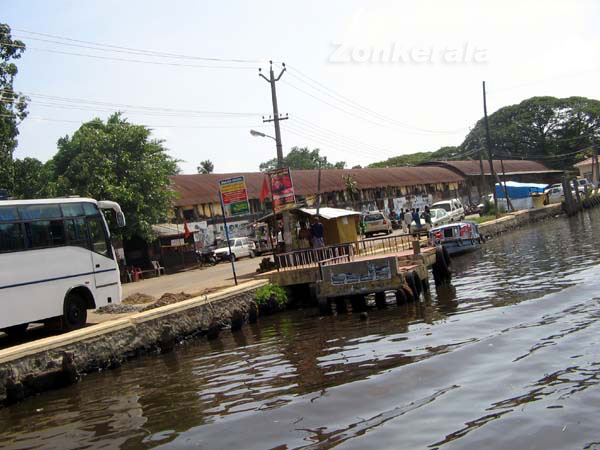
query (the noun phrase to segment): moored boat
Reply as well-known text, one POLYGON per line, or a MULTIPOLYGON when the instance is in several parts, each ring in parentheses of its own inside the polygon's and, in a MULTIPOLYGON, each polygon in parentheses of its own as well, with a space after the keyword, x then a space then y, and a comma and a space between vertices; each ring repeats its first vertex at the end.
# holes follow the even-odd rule
POLYGON ((478 225, 474 222, 458 222, 437 227, 430 230, 429 235, 433 245, 441 245, 446 248, 450 255, 454 255, 472 251, 479 249, 483 240, 479 232, 478 225))

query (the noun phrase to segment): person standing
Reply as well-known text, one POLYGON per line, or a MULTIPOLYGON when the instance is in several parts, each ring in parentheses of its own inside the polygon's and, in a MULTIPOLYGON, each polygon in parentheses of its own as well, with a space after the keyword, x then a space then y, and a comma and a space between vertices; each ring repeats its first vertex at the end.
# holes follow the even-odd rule
POLYGON ((403 209, 401 208, 398 214, 397 220, 401 228, 403 233, 406 234, 405 214, 403 209))
POLYGON ((412 215, 409 209, 408 208, 405 210, 404 219, 405 230, 403 230, 407 235, 410 231, 410 226, 412 222, 412 215))
POLYGON ((426 205, 423 213, 423 217, 425 221, 427 230, 430 230, 432 227, 432 223, 431 212, 429 208, 430 207, 426 205))
POLYGON ((416 225, 416 229, 419 230, 420 230, 421 226, 421 220, 419 212, 419 208, 416 208, 416 210, 413 209, 413 219, 416 225))
POLYGON ((320 222, 318 217, 314 217, 313 222, 311 226, 311 232, 312 236, 313 248, 319 248, 325 246, 324 237, 324 227, 320 222))
POLYGON ((300 230, 298 234, 299 246, 302 249, 307 249, 311 247, 311 242, 312 236, 311 232, 307 227, 305 222, 301 220, 300 225, 300 230))

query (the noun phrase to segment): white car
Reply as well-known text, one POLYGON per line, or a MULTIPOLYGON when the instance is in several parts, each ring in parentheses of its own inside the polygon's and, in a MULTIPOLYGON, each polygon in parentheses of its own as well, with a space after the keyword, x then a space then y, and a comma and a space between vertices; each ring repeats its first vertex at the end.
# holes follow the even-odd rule
POLYGON ((413 233, 419 231, 428 231, 432 228, 451 223, 452 221, 450 216, 445 209, 439 208, 430 208, 431 219, 432 225, 426 224, 426 223, 424 218, 421 218, 421 228, 417 227, 416 222, 412 221, 410 228, 410 232, 413 233))
POLYGON ((231 257, 230 259, 229 247, 226 240, 221 243, 214 252, 215 256, 218 260, 228 260, 233 259, 234 261, 239 258, 246 256, 253 258, 255 255, 255 244, 244 236, 243 238, 233 238, 229 240, 231 248, 231 257))
POLYGON ((576 181, 578 189, 580 192, 584 193, 588 190, 592 188, 592 186, 587 179, 583 178, 577 178, 576 181))
POLYGON ((445 200, 434 203, 431 207, 431 209, 443 209, 447 212, 450 217, 450 222, 458 222, 464 220, 465 216, 464 208, 460 200, 456 199, 451 199, 449 200, 445 200))

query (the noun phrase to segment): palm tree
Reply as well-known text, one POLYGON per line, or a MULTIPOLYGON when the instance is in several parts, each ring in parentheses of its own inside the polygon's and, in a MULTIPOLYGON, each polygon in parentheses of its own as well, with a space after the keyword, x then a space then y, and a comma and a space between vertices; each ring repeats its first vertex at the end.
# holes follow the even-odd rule
POLYGON ((198 173, 201 174, 209 174, 213 172, 214 170, 214 165, 211 160, 206 160, 201 162, 199 166, 197 168, 198 173))

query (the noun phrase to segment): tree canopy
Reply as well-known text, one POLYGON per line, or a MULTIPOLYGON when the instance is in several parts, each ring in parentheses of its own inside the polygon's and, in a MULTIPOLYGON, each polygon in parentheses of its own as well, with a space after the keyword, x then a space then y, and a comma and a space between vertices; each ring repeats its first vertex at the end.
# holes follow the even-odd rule
POLYGON ((408 166, 415 166, 421 163, 433 160, 437 160, 452 159, 458 152, 458 147, 446 146, 432 152, 420 152, 396 156, 383 161, 370 164, 368 167, 371 168, 399 167, 408 166))
POLYGON ((200 174, 209 174, 213 172, 214 170, 214 165, 211 160, 206 160, 201 162, 199 166, 197 168, 197 172, 200 174))
MULTIPOLYGON (((283 166, 291 169, 298 170, 317 169, 320 167, 323 169, 343 169, 347 163, 341 161, 332 164, 328 161, 326 156, 320 156, 320 149, 316 149, 310 150, 306 147, 293 147, 290 151, 283 159, 283 166)), ((268 171, 277 168, 277 158, 273 158, 259 165, 259 169, 262 171, 268 171)))
MULTIPOLYGON (((560 98, 548 97, 532 97, 517 104, 501 108, 488 117, 493 157, 508 159, 527 159, 540 160, 552 168, 562 168, 571 166, 585 150, 598 141, 600 134, 600 101, 579 97, 560 98)), ((485 127, 483 117, 466 137, 460 147, 463 152, 475 151, 485 146, 485 127)))
POLYGON ((58 152, 48 164, 52 180, 50 188, 54 195, 77 195, 115 201, 120 204, 127 219, 127 226, 122 231, 122 236, 128 238, 135 234, 149 240, 153 239, 151 225, 165 220, 175 194, 169 187, 170 181, 168 177, 178 172, 177 161, 171 158, 160 140, 150 139, 150 130, 143 126, 131 124, 118 113, 114 113, 105 123, 98 118, 82 125, 71 137, 66 136, 58 140, 58 152))
POLYGON ((14 191, 14 176, 13 153, 17 145, 18 127, 19 122, 27 116, 27 97, 13 91, 13 81, 18 72, 17 67, 13 61, 20 58, 25 50, 25 44, 21 41, 12 39, 10 26, 0 23, 0 188, 4 187, 14 191))
POLYGON ((22 159, 15 159, 13 163, 14 183, 11 191, 11 195, 17 198, 26 199, 32 199, 52 196, 51 186, 52 174, 51 164, 45 164, 35 158, 27 157, 22 159))

